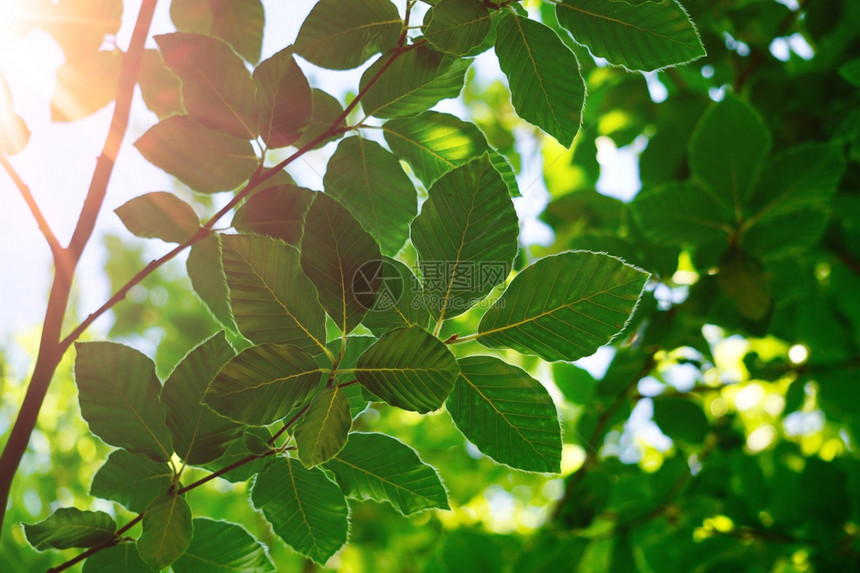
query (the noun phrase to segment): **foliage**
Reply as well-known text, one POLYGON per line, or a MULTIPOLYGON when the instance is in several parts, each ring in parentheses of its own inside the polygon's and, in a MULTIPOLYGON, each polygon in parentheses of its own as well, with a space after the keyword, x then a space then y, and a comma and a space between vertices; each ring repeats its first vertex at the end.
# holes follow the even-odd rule
POLYGON ((58 73, 55 121, 74 121, 116 101, 110 133, 71 244, 61 247, 9 157, 24 149, 29 133, 0 85, 0 160, 28 204, 53 253, 56 273, 33 375, 0 463, 4 500, 14 475, 0 564, 10 570, 83 565, 83 570, 265 571, 322 566, 379 571, 580 571, 855 570, 860 546, 860 470, 856 457, 860 322, 860 200, 856 195, 860 158, 860 6, 850 0, 808 0, 793 8, 772 0, 572 0, 520 3, 508 0, 318 0, 294 41, 262 62, 263 2, 172 0, 169 12, 178 32, 156 36, 157 51, 143 49, 156 2, 144 0, 128 50, 103 50, 103 40, 118 30, 122 1, 32 2, 23 23, 51 33, 68 59, 58 73), (141 247, 111 238, 108 274, 116 294, 71 330, 64 329, 74 270, 92 233, 126 126, 135 85, 158 120, 133 144, 143 157, 195 193, 152 192, 127 202, 116 213, 133 236, 171 243, 170 251, 147 264, 141 247), (24 452, 33 436, 74 432, 85 448, 50 448, 50 464, 78 471, 55 479, 70 492, 38 491, 39 512, 21 506, 35 478, 24 452), (540 218, 556 235, 548 246, 521 245, 515 201, 529 164, 538 161, 551 200, 540 218), (627 203, 598 192, 605 174, 596 151, 641 142, 641 191, 627 203), (289 173, 296 161, 328 143, 332 152, 318 192, 297 185, 289 173), (307 64, 335 70, 363 69, 353 94, 344 101, 314 83, 307 64), (43 401, 66 395, 72 370, 79 404, 52 425, 35 424, 43 401), (469 67, 493 51, 505 82, 483 83, 469 67), (611 343, 611 360, 599 377, 572 363, 611 343), (85 340, 87 327, 109 310, 116 316, 111 341, 85 340), (120 302, 133 290, 169 292, 168 303, 120 302), (133 348, 154 329, 165 334, 153 358, 133 348), (437 109, 448 98, 460 98, 457 116, 437 109), (506 520, 497 515, 506 502, 520 511, 506 520), (188 251, 185 272, 170 261, 188 251), (523 141, 532 141, 540 152, 528 157, 523 141), (61 361, 74 345, 74 365, 61 361), (97 82, 78 81, 98 69, 97 82))

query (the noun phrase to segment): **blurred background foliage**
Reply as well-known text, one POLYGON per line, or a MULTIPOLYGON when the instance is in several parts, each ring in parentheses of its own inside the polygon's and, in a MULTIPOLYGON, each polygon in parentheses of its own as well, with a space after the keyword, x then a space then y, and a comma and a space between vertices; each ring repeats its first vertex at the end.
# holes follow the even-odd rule
MULTIPOLYGON (((550 389, 561 414, 565 442, 561 476, 527 474, 495 464, 466 442, 445 414, 420 416, 376 403, 357 420, 355 429, 389 432, 417 449, 441 473, 453 508, 404 518, 384 504, 359 503, 352 515, 351 543, 328 566, 349 572, 644 571, 860 571, 860 467, 857 456, 860 418, 860 81, 847 70, 860 59, 860 4, 855 0, 683 0, 709 52, 707 57, 685 66, 648 74, 630 73, 595 60, 555 23, 553 2, 529 0, 525 7, 555 28, 579 58, 589 93, 581 131, 569 151, 517 118, 502 80, 470 72, 461 110, 510 161, 520 175, 520 186, 546 205, 539 217, 544 240, 526 246, 527 259, 571 249, 603 250, 649 270, 655 275, 630 325, 614 346, 579 364, 548 364, 509 351, 503 358, 526 369, 550 389), (834 142, 849 159, 836 194, 809 204, 800 219, 783 221, 774 249, 747 253, 743 242, 730 245, 727 256, 709 244, 688 245, 683 238, 658 244, 634 216, 638 196, 690 179, 689 141, 706 109, 727 97, 742 98, 761 116, 772 136, 774 154, 800 144, 834 142), (636 186, 624 193, 608 191, 619 154, 633 159, 636 186), (807 217, 827 219, 813 239, 792 244, 807 217)), ((8 523, 39 521, 53 504, 111 511, 122 523, 132 517, 121 506, 89 497, 89 482, 110 449, 89 433, 79 411, 68 355, 56 377, 13 490, 8 523)), ((193 292, 181 262, 155 272, 115 309, 109 337, 146 348, 164 377, 187 351, 220 328, 193 292)), ((316 570, 282 543, 241 497, 248 485, 215 480, 195 492, 194 509, 204 515, 253 525, 281 571, 316 570)), ((26 544, 21 528, 12 526, 0 546, 0 571, 37 571, 72 557, 75 551, 37 553, 26 544)), ((127 237, 107 236, 104 272, 116 288, 148 262, 148 252, 127 237)), ((25 376, 0 356, 0 434, 7 432, 22 397, 25 376)), ((482 311, 478 308, 445 325, 447 334, 474 332, 482 311)), ((36 330, 20 334, 19 345, 35 349, 36 330)), ((470 343, 451 347, 456 353, 490 352, 470 343)), ((190 197, 202 212, 212 206, 190 197)))

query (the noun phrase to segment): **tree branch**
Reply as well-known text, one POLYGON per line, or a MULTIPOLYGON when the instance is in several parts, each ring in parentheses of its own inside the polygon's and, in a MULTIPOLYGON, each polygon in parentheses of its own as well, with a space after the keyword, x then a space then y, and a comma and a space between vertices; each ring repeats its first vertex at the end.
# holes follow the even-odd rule
POLYGON ((40 231, 47 241, 53 256, 56 263, 58 257, 62 256, 62 248, 44 216, 43 215, 29 188, 17 172, 4 153, 0 153, 0 163, 3 167, 18 189, 27 205, 37 224, 40 231))

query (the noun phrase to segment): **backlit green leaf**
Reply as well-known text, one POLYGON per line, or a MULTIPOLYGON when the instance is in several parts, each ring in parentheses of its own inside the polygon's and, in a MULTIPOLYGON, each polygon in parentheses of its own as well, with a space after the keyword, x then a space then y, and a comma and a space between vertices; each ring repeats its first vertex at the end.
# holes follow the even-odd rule
POLYGON ((102 573, 106 571, 121 571, 125 573, 151 573, 152 569, 140 557, 136 544, 126 542, 102 550, 86 559, 82 569, 83 573, 102 573))
POLYGON ((263 344, 243 351, 225 365, 218 373, 206 391, 203 401, 221 415, 241 423, 258 426, 267 425, 285 416, 295 407, 304 401, 318 384, 321 369, 310 355, 294 346, 271 344, 263 344))
POLYGON ((100 511, 83 511, 76 508, 60 508, 44 520, 35 524, 24 524, 24 531, 28 541, 34 548, 41 551, 49 548, 64 549, 75 547, 93 547, 111 539, 115 536, 116 525, 113 519, 107 513, 100 511))
POLYGON ((151 128, 133 144, 149 162, 176 177, 194 190, 204 193, 212 193, 234 189, 248 179, 257 168, 257 160, 250 142, 237 139, 226 134, 203 127, 187 116, 171 116, 151 128))
POLYGON ((199 218, 191 206, 172 193, 162 192, 151 192, 133 199, 114 210, 128 229, 136 236, 150 238, 158 238, 168 242, 183 243, 196 233, 200 228, 199 218))
POLYGON ((236 354, 221 332, 202 343, 189 353, 176 367, 167 379, 161 393, 161 398, 167 409, 167 424, 171 432, 176 453, 186 463, 198 465, 212 461, 223 455, 230 443, 242 436, 242 427, 216 414, 201 402, 210 383, 218 373, 236 354))
POLYGON ((638 194, 629 206, 640 228, 646 237, 661 245, 686 245, 695 246, 721 244, 727 245, 730 236, 734 230, 730 222, 721 219, 722 212, 720 206, 711 195, 699 188, 686 182, 674 182, 663 185, 645 189, 638 194))
POLYGON ((167 492, 171 484, 173 473, 169 465, 163 462, 157 462, 145 457, 132 454, 124 450, 113 451, 94 477, 89 493, 95 496, 119 502, 133 512, 142 512, 156 498, 167 492))
POLYGON ((141 534, 137 542, 137 547, 142 559, 152 567, 158 570, 165 568, 181 556, 189 545, 191 541, 193 531, 192 516, 190 508, 183 497, 172 493, 156 499, 147 509, 143 517, 141 534))
POLYGON ((424 20, 424 35, 433 47, 440 51, 456 55, 465 55, 482 43, 491 30, 491 13, 485 5, 478 0, 441 0, 426 13, 424 20))
POLYGON ((356 377, 362 385, 387 403, 405 409, 425 413, 438 409, 449 395, 460 370, 453 356, 445 345, 420 327, 412 326, 394 330, 387 333, 360 357, 355 370, 356 377))
POLYGON ((225 573, 239 570, 245 573, 262 573, 276 570, 267 553, 265 547, 241 526, 236 524, 204 518, 194 518, 193 523, 193 536, 190 544, 184 553, 172 566, 174 573, 225 573))
POLYGON ((229 306, 229 297, 222 260, 222 249, 220 236, 213 235, 195 243, 192 247, 186 264, 189 277, 195 291, 217 320, 233 331, 237 330, 229 306))
POLYGON ((325 330, 324 313, 318 302, 314 286, 301 270, 299 252, 277 240, 255 236, 223 236, 224 267, 230 292, 230 300, 234 317, 239 328, 246 337, 257 343, 274 342, 292 345, 315 354, 324 350, 325 330))
POLYGON ((351 137, 340 142, 334 154, 329 161, 324 178, 325 192, 351 211, 353 215, 371 235, 375 237, 380 245, 383 253, 392 256, 400 250, 409 236, 409 223, 417 212, 417 196, 414 186, 402 169, 396 157, 375 142, 358 137, 351 137))
POLYGON ((771 292, 767 277, 760 264, 752 257, 740 249, 732 249, 726 253, 719 263, 718 283, 722 291, 735 301, 738 311, 741 315, 752 320, 759 320, 765 317, 772 304, 771 292))
POLYGON ((129 347, 109 342, 76 343, 75 377, 78 388, 82 416, 88 423, 91 431, 107 443, 162 461, 169 460, 173 451, 169 432, 165 422, 166 410, 159 400, 161 385, 156 375, 154 364, 148 357, 129 347))
POLYGON ((254 138, 258 135, 254 99, 254 83, 244 63, 225 42, 213 37, 190 33, 178 32, 172 34, 160 35, 155 38, 167 66, 171 68, 181 81, 183 104, 189 115, 197 122, 207 127, 245 140, 254 138))
POLYGON ((327 132, 333 134, 320 142, 314 147, 319 147, 341 135, 329 130, 336 130, 344 126, 344 121, 337 121, 344 111, 343 107, 337 99, 326 92, 315 87, 312 91, 312 113, 311 118, 306 128, 294 145, 300 149, 309 144, 317 138, 327 132))
POLYGON ((251 496, 254 506, 261 510, 275 531, 290 547, 319 563, 323 564, 346 543, 348 532, 348 508, 341 489, 319 468, 305 469, 296 459, 282 458, 257 477, 251 496))
POLYGON ((240 232, 260 234, 281 240, 290 245, 298 246, 302 238, 305 216, 314 198, 314 193, 308 189, 288 184, 283 184, 270 187, 253 194, 237 211, 231 224, 240 232))
POLYGON ((345 394, 335 386, 323 390, 312 401, 309 408, 296 427, 295 434, 296 444, 298 448, 298 455, 305 467, 312 467, 327 461, 336 455, 343 447, 346 442, 352 419, 349 401, 345 394))
POLYGON ((709 423, 701 407, 687 399, 674 397, 656 397, 654 401, 654 411, 653 418, 662 431, 671 438, 691 443, 701 443, 709 429, 709 423))
POLYGON ((412 240, 418 252, 424 287, 429 309, 439 321, 462 314, 489 293, 492 288, 505 280, 510 270, 512 260, 517 251, 518 219, 504 182, 486 155, 444 175, 429 189, 429 199, 423 204, 421 213, 412 224, 412 240))
POLYGON ((379 285, 379 277, 381 265, 379 247, 375 241, 352 216, 350 212, 333 199, 322 193, 318 193, 307 215, 301 253, 301 264, 304 271, 317 288, 320 303, 343 333, 348 333, 358 325, 367 311, 373 307, 379 285))
POLYGON ((253 63, 259 61, 262 45, 265 18, 262 0, 173 0, 170 4, 171 19, 179 30, 214 36, 223 40, 245 59, 253 63))
POLYGON ((413 448, 386 434, 352 432, 343 450, 325 465, 334 475, 346 495, 350 498, 390 503, 396 510, 405 515, 432 508, 449 509, 447 493, 435 470, 423 462, 413 448))
MULTIPOLYGON (((210 471, 217 471, 240 461, 246 460, 250 456, 260 453, 251 450, 248 443, 265 444, 271 439, 272 435, 268 429, 261 427, 246 427, 243 438, 231 443, 224 455, 213 462, 204 465, 210 471)), ((248 461, 227 472, 218 476, 232 483, 243 482, 271 465, 275 460, 273 454, 248 461)))
POLYGON ((551 397, 544 387, 525 372, 496 358, 487 356, 473 356, 459 360, 461 371, 454 390, 445 404, 460 431, 485 454, 497 461, 518 469, 539 472, 559 472, 561 459, 561 434, 556 410, 551 397))
POLYGON ((396 45, 400 34, 402 23, 396 6, 388 0, 319 0, 302 25, 295 43, 295 52, 313 64, 326 68, 344 70, 358 67, 376 52, 384 52, 396 45))
POLYGON ((397 260, 384 257, 380 269, 378 293, 373 305, 363 319, 361 323, 378 336, 396 328, 415 325, 425 328, 430 324, 431 317, 425 302, 423 291, 418 280, 407 266, 397 260))
POLYGON ((116 96, 123 53, 118 50, 106 50, 90 53, 83 53, 66 60, 56 71, 57 81, 51 101, 51 116, 53 121, 66 122, 81 119, 95 113, 113 101, 116 96))
POLYGON ((165 64, 159 51, 154 49, 148 49, 144 51, 138 82, 143 100, 147 108, 152 111, 161 119, 171 116, 185 113, 181 98, 181 82, 165 64))
POLYGON ((489 348, 510 348, 526 354, 534 354, 548 361, 564 360, 573 361, 593 353, 602 345, 611 341, 623 328, 633 312, 649 274, 612 256, 584 251, 573 251, 543 258, 525 269, 516 276, 504 294, 484 315, 479 326, 478 341, 489 348))
POLYGON ((696 30, 683 8, 674 0, 648 1, 635 4, 616 0, 564 0, 556 6, 558 22, 570 31, 576 41, 587 46, 594 55, 605 58, 614 64, 634 70, 653 70, 688 62, 704 56, 705 52, 696 30))
POLYGON ((256 88, 256 99, 258 124, 258 130, 263 140, 270 149, 293 145, 310 122, 312 113, 312 91, 305 76, 293 57, 292 49, 286 48, 259 64, 252 75, 256 88))
MULTIPOLYGON (((420 46, 400 55, 396 59, 373 86, 369 88, 361 102, 362 108, 367 114, 386 119, 412 116, 429 109, 444 99, 456 97, 463 88, 466 71, 471 63, 470 59, 462 59, 445 56, 426 46, 420 46)), ((365 71, 360 82, 360 89, 364 90, 374 76, 382 69, 391 54, 384 54, 365 71)))
POLYGON ((544 130, 566 147, 570 147, 579 128, 585 96, 585 88, 576 58, 551 29, 526 17, 510 15, 502 19, 498 27, 495 47, 501 68, 508 77, 513 105, 519 116, 544 130))

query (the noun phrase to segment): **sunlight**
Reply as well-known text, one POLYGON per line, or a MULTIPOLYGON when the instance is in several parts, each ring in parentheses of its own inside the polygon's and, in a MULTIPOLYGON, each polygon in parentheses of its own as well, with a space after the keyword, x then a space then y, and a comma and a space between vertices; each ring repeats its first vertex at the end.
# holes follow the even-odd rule
POLYGON ((46 33, 32 33, 38 16, 37 7, 39 2, 30 0, 0 0, 0 74, 5 75, 12 84, 12 77, 22 79, 35 86, 41 94, 50 94, 53 88, 52 72, 49 77, 37 70, 54 69, 63 61, 62 50, 46 33))

